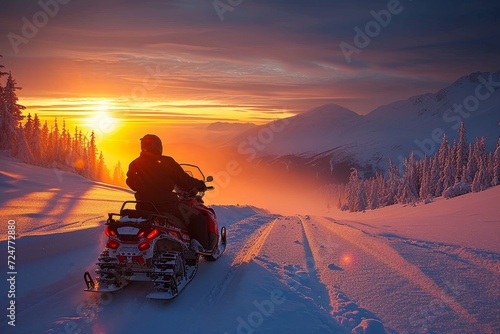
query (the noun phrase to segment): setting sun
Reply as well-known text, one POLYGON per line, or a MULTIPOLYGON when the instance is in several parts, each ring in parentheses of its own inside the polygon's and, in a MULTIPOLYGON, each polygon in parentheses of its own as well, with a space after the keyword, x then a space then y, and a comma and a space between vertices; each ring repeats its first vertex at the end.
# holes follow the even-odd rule
POLYGON ((95 109, 96 111, 90 115, 91 116, 85 119, 83 125, 92 129, 98 134, 103 135, 107 135, 112 133, 117 130, 118 126, 119 120, 113 116, 110 110, 110 102, 104 101, 96 106, 95 109))
POLYGON ((90 127, 103 134, 108 134, 112 132, 116 129, 118 123, 117 119, 110 115, 110 113, 106 111, 98 112, 92 117, 88 119, 89 125, 90 127))

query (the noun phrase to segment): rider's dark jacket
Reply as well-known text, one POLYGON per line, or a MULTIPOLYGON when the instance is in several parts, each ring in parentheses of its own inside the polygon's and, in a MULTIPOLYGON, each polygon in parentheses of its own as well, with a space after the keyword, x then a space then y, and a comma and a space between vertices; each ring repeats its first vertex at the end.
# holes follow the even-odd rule
POLYGON ((169 156, 157 155, 143 150, 138 158, 130 163, 126 181, 127 185, 136 192, 135 195, 137 201, 146 201, 154 203, 161 210, 162 206, 169 207, 179 201, 173 190, 176 185, 184 189, 194 189, 203 190, 205 186, 204 182, 189 176, 175 160, 169 156))

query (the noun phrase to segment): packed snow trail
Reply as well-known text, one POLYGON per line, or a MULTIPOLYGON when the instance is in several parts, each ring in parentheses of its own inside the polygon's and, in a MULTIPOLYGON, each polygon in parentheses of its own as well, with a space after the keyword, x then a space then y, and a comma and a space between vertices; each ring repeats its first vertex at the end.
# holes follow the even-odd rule
POLYGON ((302 216, 285 217, 247 207, 215 207, 222 225, 228 227, 228 250, 217 262, 201 261, 197 275, 188 287, 174 301, 152 301, 144 298, 152 287, 149 283, 133 283, 122 291, 112 294, 90 294, 83 292, 82 272, 91 270, 105 242, 103 227, 21 238, 18 245, 23 270, 18 282, 18 311, 16 328, 9 327, 3 321, 0 327, 1 333, 108 333, 205 333, 229 334, 252 333, 402 333, 500 333, 500 324, 496 313, 499 297, 498 253, 388 235, 377 235, 329 218, 302 216))
POLYGON ((275 222, 275 219, 270 222, 263 225, 254 232, 246 241, 234 258, 228 271, 220 283, 215 285, 210 291, 208 295, 208 302, 211 306, 219 302, 226 289, 236 276, 237 277, 244 269, 244 264, 250 262, 258 253, 266 239, 275 222))
MULTIPOLYGON (((321 278, 325 285, 334 288, 329 291, 332 304, 339 303, 337 289, 375 313, 388 327, 399 332, 418 332, 431 330, 439 333, 456 332, 495 333, 500 329, 495 311, 482 307, 481 311, 477 313, 478 300, 489 301, 488 305, 494 305, 499 296, 498 283, 498 276, 473 263, 468 263, 449 254, 443 254, 444 245, 434 250, 418 247, 400 240, 372 235, 355 228, 323 218, 315 218, 310 220, 301 219, 309 241, 312 245, 314 258, 318 266, 321 278), (474 280, 481 281, 480 285, 474 284, 474 280)), ((340 308, 334 312, 342 323, 342 316, 340 308)))

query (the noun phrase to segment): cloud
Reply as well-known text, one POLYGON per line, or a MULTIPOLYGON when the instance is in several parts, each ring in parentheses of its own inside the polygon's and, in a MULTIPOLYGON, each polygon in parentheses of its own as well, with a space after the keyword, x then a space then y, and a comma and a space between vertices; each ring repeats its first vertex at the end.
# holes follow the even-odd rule
POLYGON ((353 43, 355 26, 364 29, 367 22, 374 19, 371 11, 378 12, 387 8, 388 1, 325 1, 245 0, 231 12, 225 12, 225 20, 221 22, 210 1, 194 0, 162 1, 115 0, 109 1, 71 1, 60 8, 59 12, 28 44, 20 46, 20 53, 14 54, 5 35, 10 31, 20 32, 23 16, 30 18, 40 8, 36 1, 22 1, 6 0, 0 18, 2 23, 0 45, 4 64, 14 71, 19 82, 29 96, 114 96, 162 101, 183 100, 204 101, 241 109, 257 106, 261 110, 279 110, 283 108, 297 112, 330 102, 339 103, 360 113, 366 113, 379 105, 420 93, 437 90, 465 74, 479 70, 495 70, 498 66, 500 33, 497 28, 500 6, 489 1, 463 2, 448 0, 438 2, 424 1, 401 1, 402 12, 392 17, 391 22, 348 64, 339 46, 340 42, 353 43))

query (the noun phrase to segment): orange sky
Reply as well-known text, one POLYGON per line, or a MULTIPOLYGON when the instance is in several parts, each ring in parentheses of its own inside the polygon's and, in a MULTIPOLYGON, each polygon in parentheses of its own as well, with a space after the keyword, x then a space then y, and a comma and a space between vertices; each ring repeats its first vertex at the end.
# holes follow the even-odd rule
MULTIPOLYGON (((264 118, 260 112, 253 110, 247 110, 243 112, 231 105, 225 106, 203 101, 185 101, 181 100, 173 101, 169 104, 164 104, 162 100, 128 99, 122 97, 110 98, 25 98, 21 97, 19 102, 27 107, 24 113, 33 115, 37 113, 43 122, 47 120, 49 127, 53 126, 56 118, 60 129, 64 120, 67 129, 73 134, 76 126, 88 136, 93 129, 99 149, 103 151, 110 167, 120 160, 124 165, 139 154, 139 139, 147 133, 156 133, 165 141, 166 148, 170 144, 178 144, 192 142, 209 146, 213 144, 207 134, 206 127, 213 122, 252 122, 257 124, 267 122, 277 117, 264 118)), ((277 110, 281 118, 294 115, 286 110, 277 110)))
POLYGON ((336 103, 363 115, 383 104, 440 89, 463 75, 478 71, 496 70, 498 66, 498 21, 493 14, 498 8, 492 3, 478 2, 457 5, 453 0, 423 3, 417 1, 401 3, 401 8, 375 36, 348 59, 340 47, 341 43, 355 44, 355 27, 362 28, 374 18, 372 13, 386 10, 387 2, 318 1, 244 1, 222 16, 214 8, 212 1, 191 0, 147 1, 100 0, 71 1, 45 0, 53 6, 45 10, 38 1, 20 0, 4 0, 0 12, 0 61, 24 89, 19 91, 20 103, 28 107, 26 111, 52 121, 56 116, 61 124, 64 119, 71 130, 77 125, 94 129, 109 160, 114 160, 130 151, 144 133, 160 133, 168 142, 182 142, 194 135, 185 129, 218 121, 262 123, 296 114, 327 103, 336 103), (101 121, 95 120, 98 115, 105 115, 101 121))

